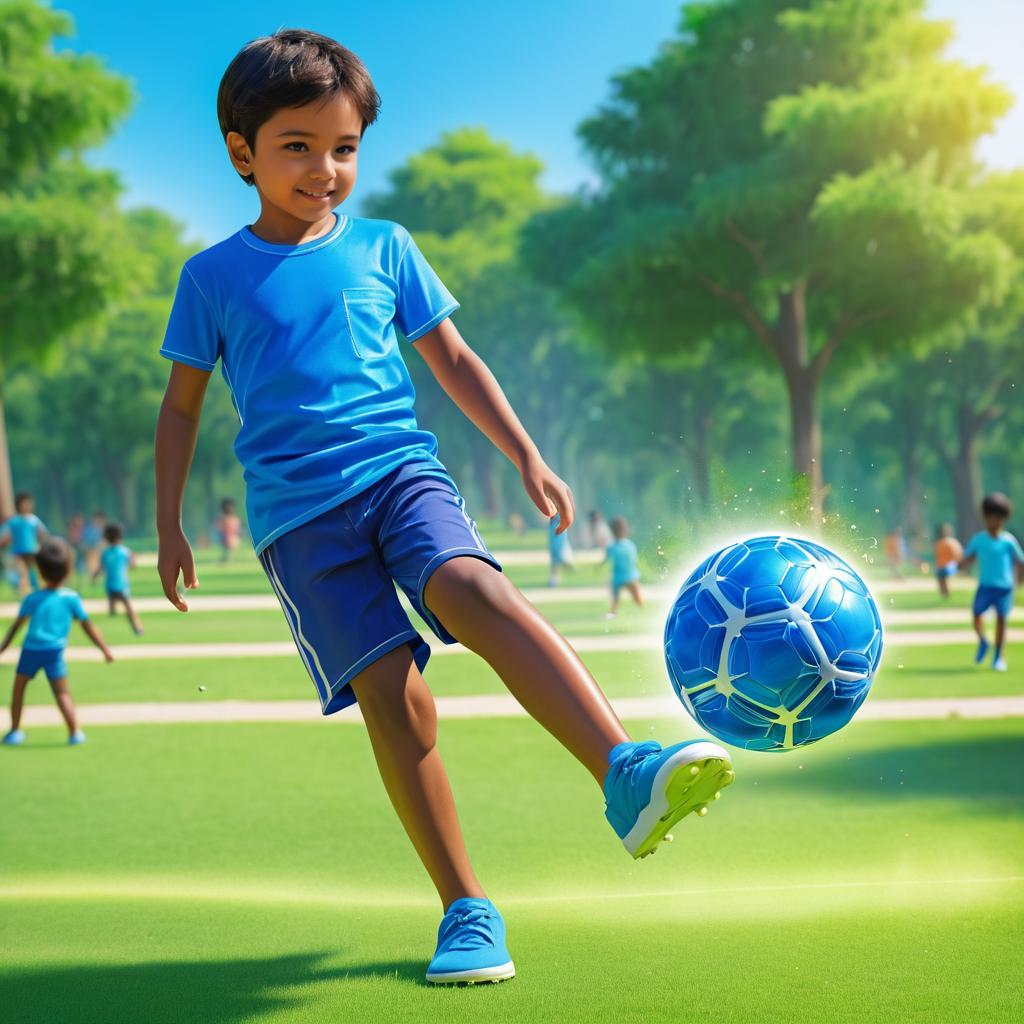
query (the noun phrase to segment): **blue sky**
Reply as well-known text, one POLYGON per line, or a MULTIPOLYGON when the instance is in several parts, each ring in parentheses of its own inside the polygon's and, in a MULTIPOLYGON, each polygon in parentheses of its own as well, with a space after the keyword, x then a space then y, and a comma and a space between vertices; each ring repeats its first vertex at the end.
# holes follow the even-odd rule
MULTIPOLYGON (((107 144, 91 153, 91 162, 118 170, 127 189, 126 205, 159 205, 185 222, 194 238, 211 244, 255 219, 259 209, 255 193, 238 182, 226 159, 215 115, 216 90, 222 71, 244 42, 282 27, 306 27, 333 36, 363 57, 383 98, 381 116, 361 148, 359 181, 345 208, 358 215, 362 196, 384 187, 388 170, 438 139, 443 131, 470 124, 485 125, 493 135, 540 156, 547 168, 542 183, 551 190, 569 190, 591 179, 591 170, 575 139, 575 126, 607 97, 609 78, 618 71, 648 61, 677 25, 680 0, 476 0, 378 0, 374 3, 309 3, 275 0, 185 0, 157 6, 106 0, 53 0, 52 6, 69 12, 76 19, 76 35, 55 45, 101 55, 109 67, 134 80, 137 99, 134 110, 107 144)), ((1024 99, 1024 65, 1016 51, 1024 32, 1024 12, 1015 0, 930 0, 929 12, 957 22, 956 54, 970 62, 988 64, 995 77, 1024 99)), ((997 166, 1024 165, 1024 112, 1019 104, 982 149, 987 160, 997 166)))

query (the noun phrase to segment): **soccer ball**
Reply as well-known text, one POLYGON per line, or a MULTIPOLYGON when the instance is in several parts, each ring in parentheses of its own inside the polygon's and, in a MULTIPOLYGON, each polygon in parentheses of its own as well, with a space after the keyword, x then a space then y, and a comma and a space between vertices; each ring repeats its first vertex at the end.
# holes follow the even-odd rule
POLYGON ((729 744, 753 750, 782 751, 813 743, 844 726, 864 701, 877 670, 882 652, 882 625, 876 604, 860 576, 841 558, 820 545, 801 539, 772 535, 753 538, 724 547, 702 562, 683 584, 668 615, 664 636, 666 661, 673 688, 686 709, 704 729, 729 744))

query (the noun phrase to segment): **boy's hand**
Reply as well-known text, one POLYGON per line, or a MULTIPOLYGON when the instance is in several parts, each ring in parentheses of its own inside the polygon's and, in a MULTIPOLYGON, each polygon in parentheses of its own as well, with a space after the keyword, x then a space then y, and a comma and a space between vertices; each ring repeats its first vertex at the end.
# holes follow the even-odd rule
POLYGON ((539 455, 527 459, 520 471, 526 492, 538 509, 548 518, 552 518, 556 513, 560 515, 560 522, 556 534, 561 534, 571 526, 575 517, 575 511, 573 497, 569 486, 555 474, 539 455))
POLYGON ((164 594, 171 603, 182 612, 188 612, 188 606, 177 590, 178 575, 180 571, 185 587, 191 589, 198 588, 199 584, 196 574, 193 555, 188 540, 180 529, 168 536, 161 535, 159 543, 158 570, 164 594))

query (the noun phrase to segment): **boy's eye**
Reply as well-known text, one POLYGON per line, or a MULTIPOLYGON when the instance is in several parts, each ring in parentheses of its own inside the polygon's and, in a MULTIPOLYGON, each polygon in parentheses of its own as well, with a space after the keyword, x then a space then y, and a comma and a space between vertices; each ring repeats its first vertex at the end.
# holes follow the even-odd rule
MULTIPOLYGON (((345 145, 338 147, 338 152, 349 153, 355 152, 355 147, 348 145, 345 145)), ((305 143, 296 141, 287 144, 283 147, 287 150, 294 146, 305 147, 305 143)), ((291 150, 297 152, 301 150, 291 150)))

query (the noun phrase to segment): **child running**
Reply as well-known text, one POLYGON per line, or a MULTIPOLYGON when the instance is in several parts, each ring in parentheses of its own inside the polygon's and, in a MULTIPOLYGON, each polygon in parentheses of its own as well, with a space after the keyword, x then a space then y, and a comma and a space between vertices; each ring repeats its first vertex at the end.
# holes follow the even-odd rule
POLYGON ((0 644, 0 654, 8 648, 23 623, 30 622, 16 670, 11 703, 11 728, 0 741, 9 746, 21 745, 26 737, 20 726, 25 688, 41 668, 45 672, 61 714, 67 726, 69 745, 85 743, 85 734, 78 728, 75 706, 68 689, 67 669, 64 652, 71 623, 77 619, 93 643, 100 649, 108 663, 114 661, 113 656, 103 637, 86 613, 80 597, 75 591, 63 586, 72 568, 72 551, 62 539, 50 536, 41 545, 35 560, 45 585, 24 598, 17 616, 0 644))
POLYGON ((973 604, 974 627, 979 639, 975 660, 979 665, 984 661, 989 647, 984 631, 983 616, 988 609, 994 608, 996 613, 995 641, 992 668, 997 671, 1007 671, 1007 664, 1003 652, 1007 620, 1012 610, 1015 584, 1024 576, 1024 553, 1016 537, 1003 528, 1012 513, 1012 506, 1006 495, 998 492, 985 496, 981 508, 986 529, 975 534, 964 549, 964 556, 958 565, 962 571, 978 559, 978 585, 973 604))
POLYGON ((122 543, 123 529, 119 523, 109 521, 104 528, 103 535, 107 545, 100 557, 100 563, 92 577, 94 581, 101 573, 105 573, 105 589, 108 601, 108 611, 111 616, 115 615, 119 603, 124 605, 131 628, 136 636, 141 636, 143 631, 140 619, 131 602, 128 571, 136 565, 134 553, 122 543))
POLYGON ((224 499, 221 504, 221 513, 215 524, 215 528, 222 550, 221 563, 226 563, 229 559, 230 555, 238 546, 240 534, 240 519, 235 510, 235 502, 231 499, 224 499))
POLYGON ((23 491, 16 496, 15 502, 16 514, 8 519, 0 530, 0 546, 10 544, 18 576, 18 586, 19 594, 24 595, 38 587, 38 581, 35 570, 36 557, 42 538, 48 535, 48 531, 44 524, 34 512, 34 499, 31 493, 23 491))
POLYGON ((611 606, 605 618, 613 618, 617 615, 621 590, 626 587, 638 607, 644 603, 639 584, 638 551, 636 545, 629 537, 630 528, 627 520, 621 516, 616 516, 611 520, 610 527, 613 538, 612 543, 607 546, 605 558, 600 564, 611 563, 611 606))
POLYGON ((949 579, 958 573, 958 563, 963 557, 963 550, 962 546, 954 534, 953 526, 949 523, 944 523, 938 528, 934 551, 935 571, 940 593, 945 598, 950 597, 949 579))
POLYGON ((581 762, 604 793, 606 818, 630 856, 652 853, 677 820, 708 805, 734 777, 726 750, 705 740, 670 745, 632 741, 600 689, 572 648, 507 579, 466 510, 464 499, 439 458, 436 437, 417 425, 406 359, 416 352, 465 415, 514 463, 529 498, 563 535, 575 518, 571 491, 541 457, 487 366, 463 339, 450 318, 458 306, 406 229, 395 222, 334 212, 353 191, 365 131, 377 118, 380 99, 359 57, 329 38, 306 30, 284 29, 246 45, 227 68, 219 87, 218 113, 231 164, 260 200, 258 219, 185 263, 160 352, 173 361, 156 436, 158 567, 165 595, 181 612, 189 609, 176 587, 180 572, 188 589, 199 586, 193 556, 181 524, 182 501, 210 373, 220 364, 240 419, 235 449, 246 471, 248 523, 256 552, 280 602, 326 715, 358 702, 387 793, 440 897, 443 914, 426 976, 432 982, 498 981, 515 975, 502 917, 473 870, 439 751, 435 702, 422 676, 431 649, 413 627, 396 594, 396 582, 432 631, 446 644, 460 642, 491 665, 525 709, 581 762))
POLYGON ((560 574, 563 569, 574 571, 575 567, 573 563, 573 550, 567 533, 568 523, 565 529, 560 529, 561 516, 557 513, 549 520, 548 531, 549 559, 549 572, 548 587, 557 587, 560 582, 560 574))

